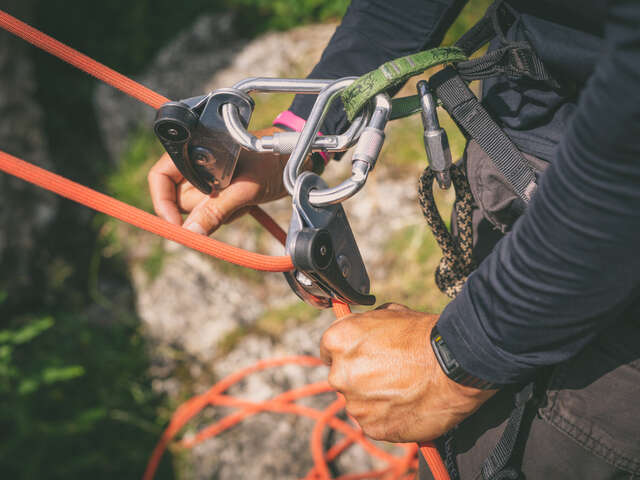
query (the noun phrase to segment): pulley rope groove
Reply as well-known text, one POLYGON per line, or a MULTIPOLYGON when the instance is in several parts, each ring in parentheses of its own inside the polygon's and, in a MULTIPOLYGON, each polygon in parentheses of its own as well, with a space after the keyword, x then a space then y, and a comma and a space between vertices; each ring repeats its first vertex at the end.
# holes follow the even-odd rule
MULTIPOLYGON (((226 261, 257 270, 279 272, 293 270, 290 257, 267 256, 244 250, 189 231, 132 206, 29 163, 0 150, 0 170, 100 212, 188 247, 226 261)), ((346 429, 334 415, 345 406, 341 396, 323 412, 313 413, 291 402, 297 395, 308 396, 319 387, 311 385, 299 392, 288 392, 270 401, 250 405, 231 397, 220 400, 220 394, 233 383, 249 373, 276 365, 291 363, 321 365, 320 360, 312 357, 295 357, 286 359, 266 360, 233 375, 213 386, 209 392, 216 392, 205 398, 195 397, 177 409, 172 419, 177 424, 170 424, 160 440, 149 462, 144 480, 150 480, 170 439, 177 434, 184 424, 208 404, 213 404, 226 402, 245 407, 245 414, 237 416, 239 421, 252 410, 288 411, 317 418, 311 441, 311 448, 315 466, 304 480, 331 480, 326 462, 332 460, 352 443, 357 442, 370 453, 374 452, 362 432, 346 423, 346 429), (324 426, 330 426, 344 432, 347 437, 327 452, 323 452, 321 438, 324 426)), ((156 109, 166 103, 169 99, 43 33, 0 9, 0 27, 83 71, 156 109)), ((417 446, 407 446, 407 455, 399 459, 386 457, 391 466, 385 470, 340 476, 337 480, 355 480, 369 478, 386 478, 390 480, 404 480, 413 477, 406 471, 415 467, 417 446)), ((449 475, 437 449, 430 441, 419 446, 436 480, 449 480, 449 475)), ((271 217, 258 207, 253 207, 250 212, 266 229, 282 242, 287 236, 271 217)), ((351 312, 348 305, 333 301, 333 309, 338 319, 351 312)), ((223 431, 237 422, 227 420, 228 425, 223 431)), ((219 431, 209 430, 211 436, 219 431)))

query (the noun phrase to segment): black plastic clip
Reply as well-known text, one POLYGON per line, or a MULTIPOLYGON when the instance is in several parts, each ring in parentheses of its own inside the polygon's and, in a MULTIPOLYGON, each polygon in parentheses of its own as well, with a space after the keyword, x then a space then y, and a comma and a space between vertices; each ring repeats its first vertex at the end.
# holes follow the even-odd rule
POLYGON ((221 89, 204 96, 195 97, 177 102, 169 102, 158 109, 153 129, 178 169, 188 181, 201 191, 208 194, 215 190, 221 190, 228 186, 232 178, 241 148, 233 139, 228 132, 221 114, 222 105, 229 103, 237 107, 244 126, 248 125, 254 106, 253 100, 245 93, 235 89, 221 89))
POLYGON ((328 307, 332 298, 351 304, 371 305, 375 303, 375 296, 369 294, 370 282, 362 259, 343 207, 339 204, 322 207, 315 207, 309 203, 309 192, 314 189, 324 189, 328 186, 319 176, 310 172, 304 172, 297 178, 293 196, 293 212, 287 239, 287 251, 291 256, 296 270, 286 275, 288 281, 293 290, 305 301, 319 307, 328 307))

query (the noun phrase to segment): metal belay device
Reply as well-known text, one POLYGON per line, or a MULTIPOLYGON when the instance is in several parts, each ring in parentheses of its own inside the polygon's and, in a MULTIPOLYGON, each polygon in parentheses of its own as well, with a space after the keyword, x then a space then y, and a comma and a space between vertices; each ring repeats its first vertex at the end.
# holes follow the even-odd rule
POLYGON ((387 93, 379 93, 363 108, 344 133, 337 135, 319 135, 318 131, 329 108, 342 91, 355 81, 356 76, 334 80, 252 78, 241 81, 231 88, 220 89, 205 95, 163 105, 157 112, 154 128, 158 137, 178 169, 188 181, 205 194, 227 187, 231 181, 241 148, 257 152, 270 152, 290 156, 284 171, 284 185, 292 197, 292 216, 286 240, 286 251, 292 258, 295 270, 284 274, 289 284, 300 298, 317 307, 330 307, 332 298, 351 304, 373 305, 376 298, 370 294, 370 280, 341 202, 356 194, 364 185, 377 160, 385 138, 384 129, 391 113, 391 102, 387 93), (319 95, 302 132, 281 132, 258 138, 247 131, 254 105, 250 92, 274 92, 319 95), (342 152, 355 145, 351 176, 335 187, 330 187, 316 174, 302 171, 303 162, 311 152, 342 152))

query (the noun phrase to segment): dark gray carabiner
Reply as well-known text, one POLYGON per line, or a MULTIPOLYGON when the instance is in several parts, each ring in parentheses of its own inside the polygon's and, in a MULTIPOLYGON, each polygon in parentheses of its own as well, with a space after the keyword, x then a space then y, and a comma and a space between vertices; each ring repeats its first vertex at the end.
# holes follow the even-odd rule
POLYGON ((435 173, 436 180, 440 188, 445 189, 450 188, 451 184, 450 170, 452 163, 452 158, 447 135, 445 130, 441 128, 438 120, 436 108, 436 102, 426 81, 422 80, 417 83, 417 89, 422 108, 422 118, 424 129, 424 144, 430 169, 435 173))

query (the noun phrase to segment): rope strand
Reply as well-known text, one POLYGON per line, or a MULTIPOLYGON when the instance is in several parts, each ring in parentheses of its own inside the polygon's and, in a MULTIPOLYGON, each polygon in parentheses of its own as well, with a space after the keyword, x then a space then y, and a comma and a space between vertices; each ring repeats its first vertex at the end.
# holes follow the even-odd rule
POLYGON ((193 249, 234 264, 263 271, 280 272, 293 270, 291 258, 287 256, 269 256, 247 251, 190 231, 166 221, 156 216, 36 166, 0 150, 0 170, 64 197, 125 222, 193 249))
POLYGON ((156 109, 170 100, 163 96, 87 56, 23 22, 0 9, 0 26, 6 30, 39 48, 68 63, 123 92, 156 109))

